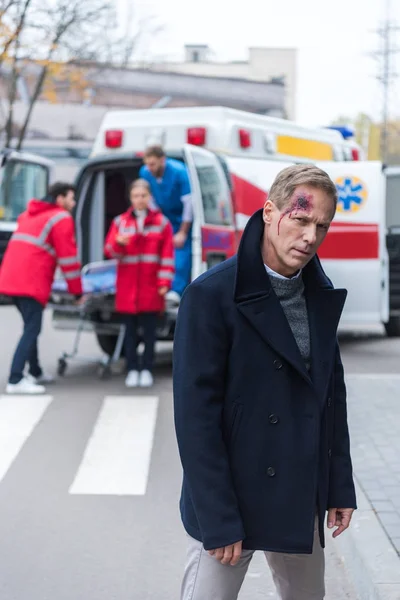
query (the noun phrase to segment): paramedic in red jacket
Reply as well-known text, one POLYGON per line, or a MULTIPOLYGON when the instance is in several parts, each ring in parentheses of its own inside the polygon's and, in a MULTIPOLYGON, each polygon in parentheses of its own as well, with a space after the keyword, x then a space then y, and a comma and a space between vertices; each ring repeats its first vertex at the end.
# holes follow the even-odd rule
POLYGON ((6 393, 16 393, 39 394, 44 392, 43 383, 50 383, 51 379, 43 374, 38 358, 37 341, 41 330, 43 310, 49 299, 56 267, 60 267, 67 282, 69 292, 79 298, 82 294, 80 265, 77 254, 73 220, 70 213, 75 205, 73 185, 62 183, 55 183, 50 188, 46 197, 40 200, 34 199, 29 202, 27 210, 19 216, 16 229, 9 242, 0 269, 0 293, 12 298, 23 319, 24 330, 14 355, 6 393), (24 375, 25 364, 29 363, 29 373, 24 375))
POLYGON ((149 209, 151 198, 149 185, 144 179, 138 179, 132 183, 130 190, 130 199, 132 206, 127 212, 115 218, 112 223, 105 242, 105 253, 108 258, 118 259, 116 290, 116 310, 126 316, 125 354, 127 359, 128 373, 126 380, 126 387, 150 387, 153 383, 152 373, 156 336, 157 316, 164 310, 165 296, 171 287, 174 274, 173 231, 169 220, 158 210, 149 209), (142 327, 145 348, 141 368, 139 364, 137 350, 137 328, 142 327))

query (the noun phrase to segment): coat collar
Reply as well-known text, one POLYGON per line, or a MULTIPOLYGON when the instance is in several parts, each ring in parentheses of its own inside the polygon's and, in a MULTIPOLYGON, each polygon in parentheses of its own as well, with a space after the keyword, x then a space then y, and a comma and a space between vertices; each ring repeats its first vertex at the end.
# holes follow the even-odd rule
POLYGON ((262 259, 261 244, 264 231, 264 223, 262 217, 262 210, 258 210, 250 219, 244 231, 238 251, 235 283, 234 300, 238 309, 256 330, 266 343, 270 346, 285 360, 292 365, 305 380, 316 387, 322 394, 328 382, 328 376, 335 353, 337 329, 347 293, 346 290, 335 289, 323 270, 319 260, 316 255, 303 270, 303 278, 309 319, 311 346, 311 371, 309 375, 279 300, 274 292, 262 259))
MULTIPOLYGON (((153 222, 160 215, 160 211, 148 208, 146 212, 145 219, 145 221, 149 222, 153 222)), ((137 216, 136 212, 133 208, 129 208, 127 212, 125 214, 128 218, 132 219, 137 220, 137 216)))

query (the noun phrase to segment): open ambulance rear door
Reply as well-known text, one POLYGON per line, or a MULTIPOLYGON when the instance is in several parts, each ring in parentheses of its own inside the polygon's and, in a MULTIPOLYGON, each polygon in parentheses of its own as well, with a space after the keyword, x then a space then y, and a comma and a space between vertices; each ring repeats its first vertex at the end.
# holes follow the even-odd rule
POLYGON ((327 236, 318 253, 323 263, 324 268, 336 287, 348 289, 348 295, 341 322, 342 325, 365 325, 389 322, 389 265, 386 244, 385 193, 386 179, 380 162, 370 161, 360 162, 324 162, 317 165, 327 172, 335 183, 338 191, 338 200, 337 211, 327 236))
POLYGON ((193 256, 192 279, 194 279, 210 267, 236 254, 236 240, 232 200, 227 171, 223 168, 222 158, 211 152, 195 146, 185 145, 184 150, 185 161, 189 172, 194 212, 193 233, 193 256))

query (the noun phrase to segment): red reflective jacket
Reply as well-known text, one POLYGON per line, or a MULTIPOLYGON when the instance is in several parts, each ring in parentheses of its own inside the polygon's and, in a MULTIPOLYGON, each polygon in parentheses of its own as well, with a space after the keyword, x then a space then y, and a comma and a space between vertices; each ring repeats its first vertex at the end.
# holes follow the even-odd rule
POLYGON ((118 259, 116 290, 116 311, 123 313, 135 314, 143 312, 158 312, 164 310, 164 298, 158 294, 159 288, 164 287, 170 289, 174 273, 173 234, 171 223, 159 211, 149 210, 143 224, 143 231, 138 231, 138 224, 134 211, 131 209, 125 213, 115 218, 112 223, 105 242, 105 253, 108 258, 118 259), (118 235, 131 235, 129 242, 126 246, 119 245, 116 239, 118 235))
POLYGON ((53 204, 38 200, 31 200, 26 211, 19 216, 16 229, 7 246, 0 269, 0 294, 11 296, 25 296, 32 297, 45 306, 49 300, 56 267, 60 267, 67 282, 69 293, 76 295, 82 295, 81 272, 81 266, 78 259, 73 220, 70 214, 63 209, 53 204))

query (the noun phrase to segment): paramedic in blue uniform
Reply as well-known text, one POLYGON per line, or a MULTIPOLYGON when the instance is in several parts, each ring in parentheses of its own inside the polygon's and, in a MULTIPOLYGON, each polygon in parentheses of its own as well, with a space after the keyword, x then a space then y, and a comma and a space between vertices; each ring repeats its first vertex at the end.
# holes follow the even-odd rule
POLYGON ((167 158, 163 149, 160 145, 154 145, 147 148, 144 154, 144 164, 140 171, 140 177, 149 182, 154 202, 172 224, 174 236, 175 260, 175 276, 172 286, 172 290, 168 294, 169 299, 179 301, 191 278, 192 254, 192 233, 193 210, 189 178, 185 165, 180 161, 167 158))

